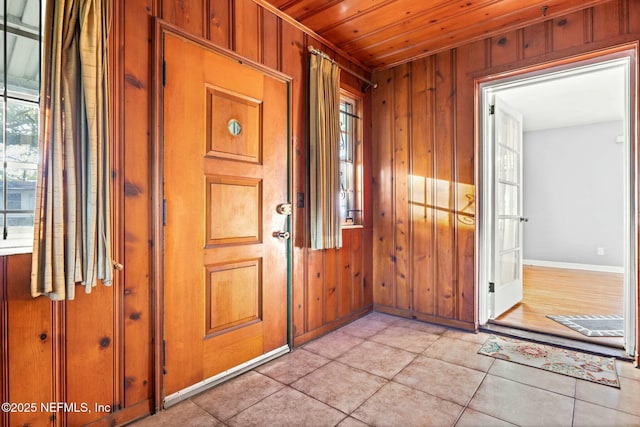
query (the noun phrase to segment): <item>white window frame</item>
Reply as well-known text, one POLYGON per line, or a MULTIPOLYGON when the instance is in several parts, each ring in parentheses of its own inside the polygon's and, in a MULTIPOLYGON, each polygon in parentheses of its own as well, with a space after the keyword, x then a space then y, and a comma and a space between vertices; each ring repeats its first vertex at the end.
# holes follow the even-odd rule
POLYGON ((341 151, 339 155, 341 176, 340 180, 341 186, 340 195, 340 210, 341 224, 343 228, 354 227, 362 227, 364 223, 364 213, 362 199, 363 190, 362 167, 362 98, 345 89, 341 89, 340 100, 340 148, 345 142, 346 137, 347 152, 350 157, 345 159, 341 151), (351 203, 347 203, 347 207, 343 206, 343 201, 347 197, 351 199, 351 203), (343 106, 346 102, 351 108, 343 112, 343 106), (346 172, 348 173, 347 177, 342 176, 346 172))

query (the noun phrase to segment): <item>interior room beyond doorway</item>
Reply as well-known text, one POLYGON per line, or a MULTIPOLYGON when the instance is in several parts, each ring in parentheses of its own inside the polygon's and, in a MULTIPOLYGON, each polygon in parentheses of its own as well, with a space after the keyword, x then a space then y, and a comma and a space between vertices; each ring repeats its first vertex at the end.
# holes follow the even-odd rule
POLYGON ((588 337, 546 317, 548 315, 581 315, 587 313, 623 313, 623 274, 618 273, 556 268, 524 265, 524 288, 523 301, 493 321, 498 324, 513 327, 526 327, 532 330, 582 341, 624 349, 623 337, 588 337))

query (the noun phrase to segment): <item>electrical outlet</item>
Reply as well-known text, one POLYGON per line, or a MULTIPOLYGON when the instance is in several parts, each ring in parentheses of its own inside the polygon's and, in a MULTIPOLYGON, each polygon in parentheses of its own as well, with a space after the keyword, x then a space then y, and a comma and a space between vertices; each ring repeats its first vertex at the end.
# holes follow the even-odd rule
POLYGON ((602 256, 606 255, 605 254, 605 249, 601 247, 597 248, 597 255, 602 256))

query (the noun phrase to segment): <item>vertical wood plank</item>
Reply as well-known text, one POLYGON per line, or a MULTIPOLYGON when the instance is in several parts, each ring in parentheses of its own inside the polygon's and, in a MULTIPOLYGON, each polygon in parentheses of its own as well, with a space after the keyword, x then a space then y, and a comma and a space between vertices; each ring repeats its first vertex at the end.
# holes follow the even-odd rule
POLYGON ((262 33, 261 22, 261 18, 258 5, 252 0, 234 0, 235 9, 233 16, 234 16, 233 35, 234 42, 233 46, 235 51, 239 54, 247 58, 261 63, 261 49, 260 51, 262 33))
MULTIPOLYGON (((54 357, 52 344, 56 338, 52 323, 52 314, 53 304, 47 297, 32 298, 30 294, 31 266, 31 254, 3 256, 6 270, 2 286, 6 286, 8 335, 3 357, 7 359, 9 365, 5 371, 7 375, 7 393, 3 402, 34 402, 39 406, 36 412, 17 412, 6 414, 7 426, 50 425, 49 419, 52 414, 40 410, 40 403, 55 401, 53 378, 57 371, 53 363, 54 357)), ((1 387, 6 387, 4 381, 1 387)))
POLYGON ((337 317, 340 318, 345 316, 352 310, 353 287, 353 274, 352 261, 354 256, 356 256, 352 243, 354 235, 358 233, 360 229, 344 229, 342 232, 342 247, 339 251, 338 276, 339 283, 337 293, 338 298, 337 317))
POLYGON ((585 35, 585 14, 582 10, 571 14, 556 18, 552 21, 553 29, 553 50, 558 51, 581 45, 588 41, 585 35))
MULTIPOLYGON (((100 283, 87 295, 81 287, 77 287, 75 300, 66 302, 66 311, 65 361, 66 369, 66 397, 68 402, 86 402, 92 407, 97 404, 115 407, 113 402, 115 383, 114 361, 115 353, 113 344, 114 332, 113 288, 104 286, 100 283)), ((69 412, 67 416, 67 424, 72 425, 83 425, 109 413, 69 412)))
POLYGON ((411 113, 409 109, 411 100, 410 96, 411 86, 411 64, 404 64, 394 68, 394 99, 394 155, 395 213, 394 217, 395 237, 394 255, 395 259, 395 284, 394 307, 403 310, 412 310, 412 292, 410 266, 412 257, 410 240, 411 228, 408 197, 409 193, 410 148, 409 141, 411 134, 410 121, 411 113))
POLYGON ((373 166, 372 175, 372 190, 376 196, 373 201, 373 260, 373 299, 377 305, 393 307, 394 291, 395 262, 393 224, 393 158, 392 151, 394 146, 393 139, 393 107, 394 79, 393 70, 386 70, 375 75, 379 85, 374 94, 372 104, 373 117, 376 117, 377 126, 373 138, 372 162, 373 166))
POLYGON ((305 330, 310 331, 322 326, 324 322, 324 291, 323 287, 324 283, 323 270, 324 270, 323 259, 323 251, 317 250, 309 250, 307 260, 308 281, 307 298, 307 326, 305 330))
POLYGON ((618 1, 610 1, 610 2, 600 5, 594 7, 592 16, 593 22, 593 40, 595 41, 604 40, 608 38, 616 36, 623 33, 620 20, 620 5, 618 1))
POLYGON ((458 288, 456 298, 458 309, 455 318, 473 324, 475 317, 475 238, 476 222, 475 213, 476 203, 474 143, 475 134, 474 124, 472 118, 475 114, 473 103, 466 101, 474 98, 474 81, 467 77, 479 64, 483 63, 485 51, 481 47, 481 41, 472 44, 468 44, 456 50, 456 123, 456 183, 457 187, 456 208, 457 240, 457 278, 458 288))
MULTIPOLYGON (((363 101, 363 152, 363 196, 364 226, 359 243, 361 248, 359 258, 362 263, 361 273, 357 281, 362 290, 361 304, 360 309, 369 306, 373 303, 373 219, 374 215, 373 204, 373 175, 372 177, 373 165, 372 159, 373 153, 373 127, 372 102, 374 89, 371 88, 366 91, 363 101)), ((354 249, 359 246, 354 243, 354 249)))
POLYGON ((494 37, 492 37, 490 41, 491 45, 491 65, 496 66, 514 62, 519 59, 519 53, 521 50, 520 42, 517 30, 494 37))
POLYGON ((280 19, 272 13, 263 9, 262 12, 262 19, 263 23, 262 28, 263 33, 262 38, 262 52, 263 64, 273 69, 280 70, 281 66, 280 53, 281 52, 280 45, 280 19))
POLYGON ((324 323, 329 323, 336 320, 338 311, 338 296, 339 276, 338 272, 339 256, 340 251, 342 250, 331 249, 323 251, 324 259, 324 274, 323 281, 324 303, 324 323))
POLYGON ((204 29, 205 16, 208 16, 204 9, 204 0, 159 0, 161 3, 161 17, 171 23, 176 25, 185 30, 191 33, 202 37, 206 37, 204 29))
POLYGON ((373 284, 375 283, 374 276, 374 258, 372 254, 374 235, 371 228, 366 232, 364 233, 362 243, 364 247, 369 249, 363 251, 363 255, 364 259, 363 263, 364 269, 363 267, 364 274, 362 278, 362 293, 363 291, 362 304, 363 307, 371 306, 373 303, 373 284))
POLYGON ((232 49, 231 42, 231 6, 230 4, 232 0, 208 0, 207 21, 207 38, 217 45, 228 49, 232 49))
POLYGON ((628 31, 631 33, 636 34, 640 33, 640 2, 636 0, 628 0, 627 7, 628 5, 628 11, 625 17, 628 21, 628 31))
POLYGON ((453 245, 454 239, 454 217, 453 213, 455 192, 453 183, 454 177, 453 163, 454 159, 453 144, 453 103, 455 96, 453 84, 452 67, 453 55, 450 50, 436 55, 435 61, 436 73, 436 137, 435 142, 436 186, 435 190, 437 227, 436 234, 437 280, 438 287, 436 312, 439 317, 454 318, 454 273, 455 258, 453 245))
POLYGON ((363 233, 366 233, 365 229, 355 229, 351 235, 351 243, 352 264, 350 269, 351 275, 352 296, 351 301, 351 307, 348 311, 356 311, 364 307, 364 298, 363 279, 364 275, 363 266, 363 258, 364 254, 362 242, 363 237, 363 233))
POLYGON ((124 372, 125 390, 124 405, 128 406, 150 398, 152 391, 151 324, 153 317, 150 304, 151 297, 150 234, 150 214, 151 210, 149 182, 150 171, 150 131, 149 125, 150 103, 150 71, 151 64, 149 35, 152 31, 150 16, 153 10, 153 0, 126 0, 125 5, 124 28, 124 73, 122 129, 123 138, 124 198, 124 263, 124 345, 125 349, 124 372))
POLYGON ((435 91, 433 56, 416 61, 412 65, 412 95, 411 99, 412 129, 411 153, 412 151, 410 201, 411 208, 412 276, 414 293, 413 304, 416 311, 425 314, 435 314, 434 301, 436 282, 435 278, 434 249, 434 230, 435 218, 433 185, 434 181, 433 169, 434 165, 434 127, 435 117, 434 113, 435 91))
MULTIPOLYGON (((523 33, 523 50, 524 58, 530 58, 539 56, 545 54, 547 51, 547 24, 544 22, 524 28, 523 33)), ((470 45, 466 45, 462 47, 468 49, 469 46, 479 46, 475 43, 470 45)))

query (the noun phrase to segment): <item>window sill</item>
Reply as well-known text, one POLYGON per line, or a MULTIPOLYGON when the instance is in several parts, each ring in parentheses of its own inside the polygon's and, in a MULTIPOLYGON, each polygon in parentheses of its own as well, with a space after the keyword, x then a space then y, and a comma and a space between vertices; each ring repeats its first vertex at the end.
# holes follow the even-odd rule
POLYGON ((364 228, 364 225, 358 224, 342 224, 341 227, 343 230, 346 229, 360 229, 364 228))
POLYGON ((33 252, 33 248, 30 244, 30 246, 20 246, 4 247, 0 247, 0 256, 6 256, 24 254, 31 253, 33 252))

